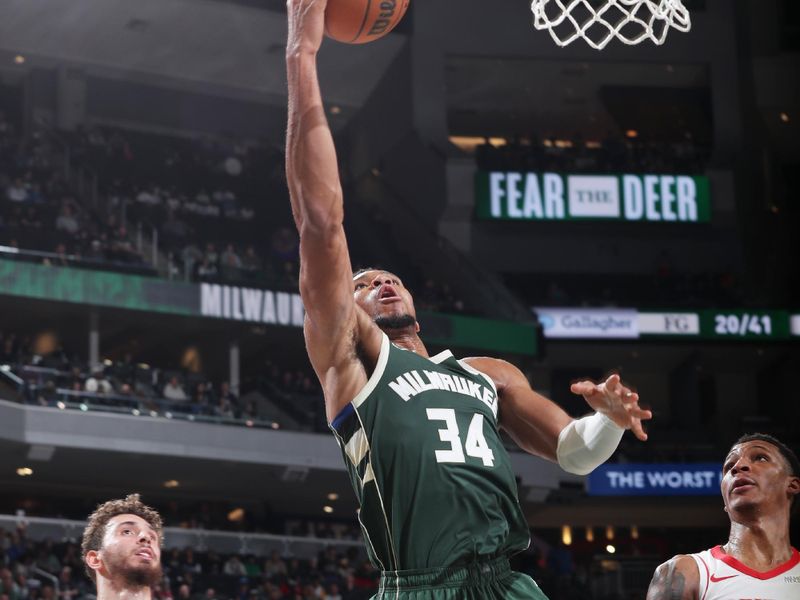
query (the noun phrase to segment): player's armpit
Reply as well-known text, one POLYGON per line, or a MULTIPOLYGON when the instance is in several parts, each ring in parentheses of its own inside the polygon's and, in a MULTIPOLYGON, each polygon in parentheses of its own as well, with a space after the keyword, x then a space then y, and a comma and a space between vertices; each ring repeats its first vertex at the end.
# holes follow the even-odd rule
POLYGON ((699 600, 699 574, 696 563, 690 556, 679 555, 664 563, 657 568, 649 586, 646 600, 699 600))
POLYGON ((364 387, 378 360, 384 335, 362 310, 356 306, 353 312, 354 317, 351 327, 343 327, 339 336, 331 337, 328 330, 320 332, 307 316, 304 328, 307 351, 313 367, 323 387, 328 421, 331 422, 340 412, 364 387))

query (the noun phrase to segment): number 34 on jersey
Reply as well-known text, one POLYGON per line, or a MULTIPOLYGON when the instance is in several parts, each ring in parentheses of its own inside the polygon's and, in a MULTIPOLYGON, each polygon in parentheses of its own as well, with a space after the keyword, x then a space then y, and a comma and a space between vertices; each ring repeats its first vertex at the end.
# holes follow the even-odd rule
POLYGON ((427 408, 426 411, 429 421, 441 421, 445 426, 438 429, 439 439, 448 446, 434 451, 437 463, 466 463, 466 455, 481 460, 485 467, 494 467, 494 453, 487 443, 483 432, 484 422, 484 415, 480 413, 474 413, 465 438, 462 442, 462 435, 459 429, 455 410, 448 408, 427 408))

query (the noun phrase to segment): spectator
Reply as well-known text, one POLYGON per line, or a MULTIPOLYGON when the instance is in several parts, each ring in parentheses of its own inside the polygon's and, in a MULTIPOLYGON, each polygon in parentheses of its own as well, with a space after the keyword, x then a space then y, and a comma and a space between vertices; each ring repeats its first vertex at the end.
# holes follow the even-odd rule
POLYGON ((2 568, 0 571, 0 596, 4 595, 8 597, 8 600, 23 600, 25 596, 22 589, 20 587, 13 579, 12 572, 7 568, 2 568))
POLYGON ((111 251, 113 256, 118 260, 125 262, 141 262, 141 258, 134 248, 132 243, 128 236, 127 231, 125 227, 120 226, 113 233, 113 237, 111 241, 111 251))
POLYGON ((164 385, 163 394, 164 398, 172 401, 185 402, 188 398, 183 388, 178 379, 178 377, 173 375, 165 386, 164 385))
POLYGON ((195 266, 203 260, 203 253, 195 243, 191 242, 182 249, 181 254, 181 258, 184 268, 184 276, 186 281, 190 280, 195 271, 195 266))
POLYGON ((207 255, 205 255, 197 268, 197 279, 202 281, 216 277, 218 271, 215 263, 211 261, 207 255))
POLYGON ((249 273, 256 273, 262 270, 262 262, 260 258, 257 254, 253 245, 251 244, 246 247, 244 255, 242 258, 241 265, 243 269, 249 273))
POLYGON ((223 572, 225 575, 240 576, 246 576, 246 570, 245 566, 242 562, 237 555, 233 555, 226 561, 223 568, 223 572))
POLYGON ((236 417, 236 410, 235 406, 231 403, 230 399, 220 396, 214 410, 214 414, 220 417, 228 419, 232 419, 236 417))
POLYGON ((88 392, 103 394, 111 394, 113 391, 113 387, 105 376, 103 366, 93 366, 91 376, 86 380, 84 390, 88 392))
POLYGON ((128 352, 124 356, 122 360, 114 362, 114 363, 110 369, 110 372, 115 379, 124 382, 132 382, 136 374, 137 366, 134 360, 132 353, 128 352))
POLYGON ((242 266, 242 262, 235 250, 233 244, 228 244, 220 257, 220 266, 223 277, 229 278, 234 277, 242 266))
POLYGON ((80 227, 78 221, 75 217, 72 209, 69 204, 64 204, 61 209, 61 211, 55 222, 55 226, 57 230, 62 231, 71 235, 75 235, 79 231, 80 227))
POLYGON ((165 585, 163 581, 157 583, 152 589, 152 600, 173 600, 171 589, 170 591, 169 585, 165 585))
POLYGON ((215 244, 210 242, 206 244, 206 248, 204 254, 208 261, 215 266, 219 266, 220 256, 215 244))
POLYGON ((12 364, 18 361, 18 355, 15 336, 11 335, 5 337, 0 345, 0 363, 5 364, 12 364))
POLYGON ((339 587, 337 583, 332 583, 328 585, 327 595, 322 596, 327 600, 343 600, 343 597, 340 592, 339 587))
POLYGON ((262 570, 259 562, 254 555, 251 555, 246 558, 245 563, 245 567, 246 573, 249 578, 254 579, 259 578, 262 574, 262 570))
POLYGON ((71 543, 66 546, 65 552, 61 559, 61 563, 63 567, 70 567, 72 571, 71 575, 74 577, 75 572, 81 573, 83 568, 83 562, 77 546, 76 544, 71 543))
POLYGON ((39 597, 42 600, 55 600, 56 596, 55 595, 55 591, 52 585, 45 584, 41 586, 39 597))
POLYGON ((29 202, 36 204, 40 204, 45 202, 44 196, 42 192, 41 184, 37 182, 33 182, 28 191, 28 198, 29 202))
POLYGON ((66 248, 65 244, 61 243, 58 243, 55 249, 56 256, 49 260, 49 264, 53 266, 57 266, 62 267, 69 266, 69 259, 66 248))
POLYGON ((264 575, 269 578, 280 575, 286 575, 287 571, 287 567, 285 561, 280 556, 277 550, 273 550, 269 558, 265 561, 264 568, 264 575))
POLYGON ((93 239, 90 245, 90 248, 85 257, 90 260, 100 261, 104 261, 106 258, 106 252, 103 243, 101 239, 93 239))
POLYGON ((61 565, 59 560, 53 551, 53 545, 51 541, 48 541, 40 547, 35 563, 36 567, 55 575, 61 571, 61 565))
POLYGON ((24 528, 21 527, 10 533, 10 543, 6 553, 9 564, 15 562, 23 558, 26 554, 28 550, 28 542, 26 537, 24 528))
POLYGON ((214 588, 208 588, 206 591, 205 596, 205 600, 217 600, 218 597, 214 588))
POLYGON ((133 400, 135 396, 132 386, 127 382, 121 384, 117 393, 118 396, 122 398, 129 399, 133 400))
POLYGON ((207 414, 212 414, 214 406, 213 390, 212 390, 211 385, 205 382, 201 382, 196 385, 193 400, 193 408, 196 413, 207 414))
POLYGON ((162 563, 167 574, 172 578, 178 578, 182 570, 181 567, 181 558, 179 548, 173 548, 169 554, 169 556, 162 555, 162 563))
POLYGON ((198 574, 202 573, 202 566, 195 558, 193 549, 190 547, 186 547, 181 565, 181 568, 184 574, 191 573, 198 574))
POLYGON ((153 206, 161 204, 161 198, 154 192, 146 189, 142 189, 136 196, 136 201, 144 205, 153 206))
POLYGON ((238 406, 238 397, 231 391, 229 383, 227 381, 223 381, 220 385, 220 390, 219 397, 220 401, 219 404, 220 408, 225 407, 225 411, 234 414, 237 412, 238 406))
POLYGON ((72 576, 72 568, 69 566, 63 566, 59 576, 59 585, 58 600, 72 600, 80 595, 80 591, 72 576))
POLYGON ((359 600, 367 596, 358 586, 356 582, 356 579, 353 573, 349 573, 344 580, 344 584, 342 588, 343 595, 342 593, 343 600, 359 600))
POLYGON ((27 202, 29 200, 27 187, 20 178, 13 180, 15 181, 6 188, 6 198, 12 202, 21 203, 27 202))

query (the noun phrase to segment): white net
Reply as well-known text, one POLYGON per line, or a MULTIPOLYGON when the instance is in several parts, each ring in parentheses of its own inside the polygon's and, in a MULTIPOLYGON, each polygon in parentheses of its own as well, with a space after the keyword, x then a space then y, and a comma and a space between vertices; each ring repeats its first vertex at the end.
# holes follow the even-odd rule
POLYGON ((663 44, 671 27, 686 33, 692 26, 689 12, 680 0, 532 0, 531 6, 535 28, 539 30, 547 29, 558 46, 565 46, 582 37, 593 48, 601 50, 613 39, 618 39, 626 44, 633 45, 648 39, 659 45, 663 44))

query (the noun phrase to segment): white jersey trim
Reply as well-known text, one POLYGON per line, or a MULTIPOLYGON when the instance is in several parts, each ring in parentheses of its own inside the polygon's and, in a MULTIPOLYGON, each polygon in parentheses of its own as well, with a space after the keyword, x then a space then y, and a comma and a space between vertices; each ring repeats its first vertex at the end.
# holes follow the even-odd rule
MULTIPOLYGON (((368 469, 365 473, 364 479, 362 482, 362 487, 369 481, 373 482, 375 486, 381 508, 388 541, 392 556, 394 566, 398 567, 397 555, 391 529, 388 522, 388 518, 381 490, 377 480, 375 478, 374 471, 371 467, 372 456, 372 452, 369 446, 369 440, 367 439, 368 450, 370 454, 370 462, 368 465, 368 469)), ((364 425, 358 410, 354 410, 362 430, 364 430, 364 425)), ((388 336, 384 338, 388 341, 388 336)), ((387 353, 388 356, 388 348, 387 353)))
POLYGON ((464 370, 473 375, 482 377, 490 386, 494 394, 495 398, 494 404, 488 407, 491 409, 496 422, 498 418, 499 396, 494 381, 487 375, 481 371, 473 367, 464 361, 462 360, 456 360, 464 370))
POLYGON ((477 369, 469 364, 463 360, 456 361, 467 371, 474 375, 477 375, 482 377, 488 382, 492 389, 495 394, 496 399, 498 395, 496 386, 493 380, 485 373, 477 369))
POLYGON ((378 359, 374 370, 365 385, 354 398, 350 403, 357 409, 370 395, 378 384, 385 370, 388 360, 390 348, 390 342, 388 336, 382 332, 381 346, 378 359))
POLYGON ((436 364, 439 364, 445 360, 454 356, 450 350, 445 350, 432 357, 428 357, 430 361, 436 364))

